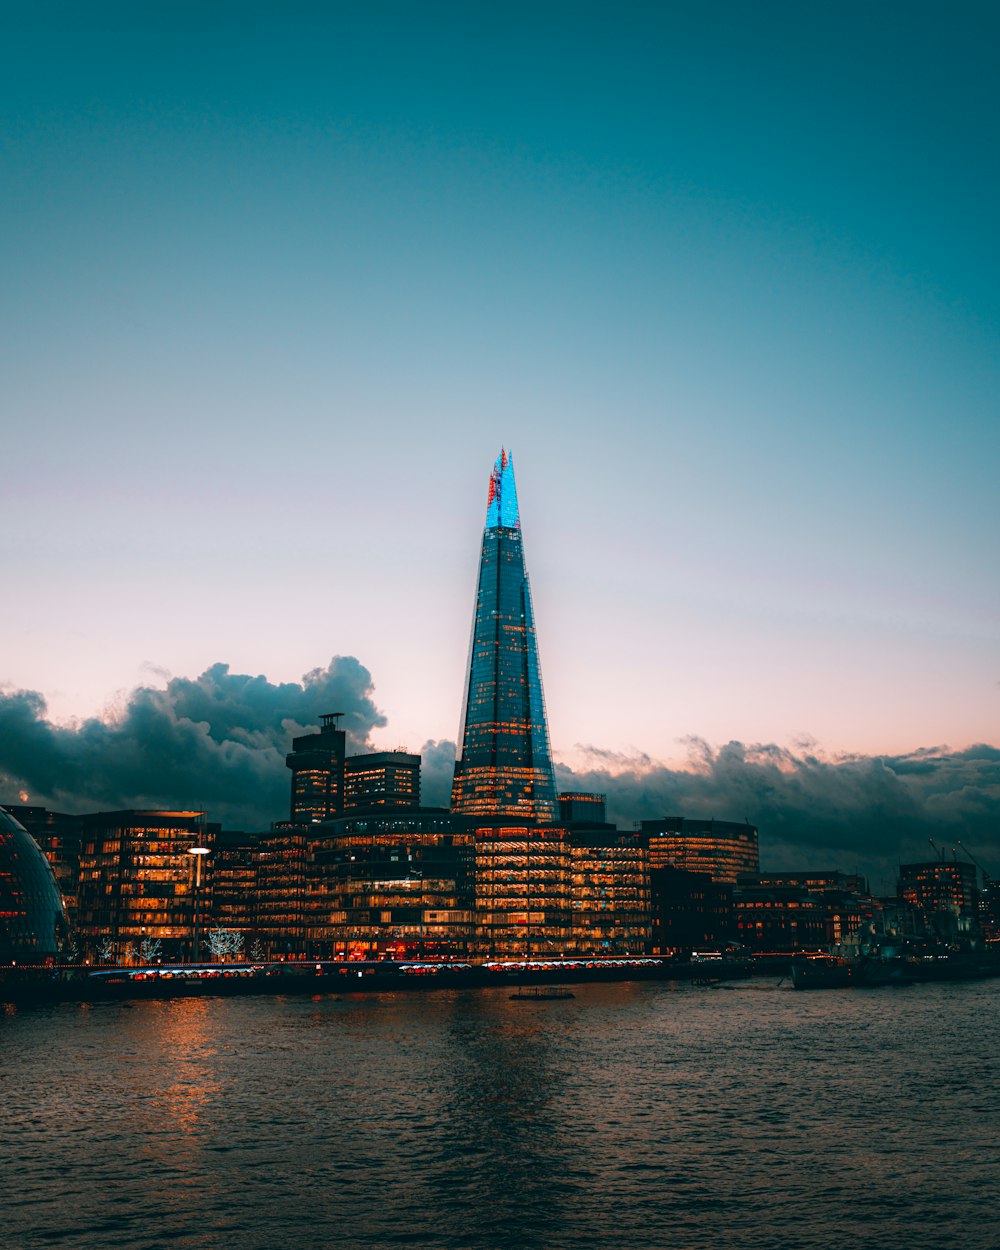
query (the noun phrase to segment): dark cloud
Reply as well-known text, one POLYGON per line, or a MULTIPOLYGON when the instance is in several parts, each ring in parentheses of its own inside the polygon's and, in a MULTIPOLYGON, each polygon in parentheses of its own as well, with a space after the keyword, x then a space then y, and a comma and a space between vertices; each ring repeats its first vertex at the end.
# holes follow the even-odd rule
POLYGON ((31 802, 68 811, 136 807, 174 807, 203 809, 229 826, 259 829, 288 814, 289 774, 283 761, 294 735, 316 730, 321 713, 343 711, 349 751, 366 748, 371 730, 386 723, 373 702, 371 673, 353 657, 335 657, 326 669, 313 669, 298 683, 271 684, 266 678, 231 673, 227 664, 215 664, 196 679, 172 678, 164 689, 136 688, 114 720, 88 719, 73 727, 58 726, 47 720, 45 700, 34 691, 0 692, 0 797, 17 803, 19 791, 27 791, 31 802))
POLYGON ((448 740, 427 740, 421 750, 422 759, 421 772, 421 793, 422 803, 427 806, 450 807, 452 783, 456 753, 456 744, 448 740))
POLYGON ((956 753, 936 746, 897 756, 827 756, 805 745, 793 750, 770 744, 752 746, 733 741, 719 748, 691 738, 687 769, 671 769, 656 764, 644 756, 631 760, 592 748, 584 748, 594 767, 578 769, 556 766, 559 789, 595 790, 608 795, 608 818, 626 828, 639 819, 670 815, 749 821, 759 827, 762 864, 773 869, 801 867, 861 869, 877 883, 894 878, 896 862, 931 857, 928 837, 950 848, 959 839, 996 875, 1000 873, 1000 748, 981 744, 956 753))

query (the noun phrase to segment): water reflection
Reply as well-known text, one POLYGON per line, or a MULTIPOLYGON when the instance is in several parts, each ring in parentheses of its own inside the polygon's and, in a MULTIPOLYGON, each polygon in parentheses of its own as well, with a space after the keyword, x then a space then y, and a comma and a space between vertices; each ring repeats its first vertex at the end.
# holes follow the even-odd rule
POLYGON ((984 1026, 1000 1001, 1000 983, 866 994, 725 993, 659 985, 579 987, 575 1000, 535 1004, 511 1002, 503 991, 281 1000, 187 1000, 122 1007, 54 1008, 0 1015, 4 1119, 19 1156, 18 1184, 8 1186, 5 1244, 77 1247, 370 1247, 417 1245, 456 1250, 669 1245, 697 1250, 732 1244, 751 1250, 860 1249, 884 1241, 930 1250, 952 1241, 971 1250, 992 1250, 981 1202, 998 1183, 992 1129, 1000 1112, 996 1031, 984 1026))

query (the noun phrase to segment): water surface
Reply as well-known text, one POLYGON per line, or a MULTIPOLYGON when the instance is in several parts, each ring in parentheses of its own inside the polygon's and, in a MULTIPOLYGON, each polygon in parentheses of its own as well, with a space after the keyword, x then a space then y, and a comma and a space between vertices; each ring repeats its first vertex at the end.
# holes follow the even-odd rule
POLYGON ((875 1246, 996 1250, 1000 1237, 993 1223, 1000 1179, 997 1015, 1000 982, 799 994, 757 979, 727 989, 653 984, 582 986, 568 1002, 511 1002, 503 989, 291 999, 201 1000, 10 1010, 0 1018, 5 1210, 0 1235, 6 1247, 236 1248, 425 1246, 453 1250, 669 1247, 673 1250, 870 1250, 875 1246))

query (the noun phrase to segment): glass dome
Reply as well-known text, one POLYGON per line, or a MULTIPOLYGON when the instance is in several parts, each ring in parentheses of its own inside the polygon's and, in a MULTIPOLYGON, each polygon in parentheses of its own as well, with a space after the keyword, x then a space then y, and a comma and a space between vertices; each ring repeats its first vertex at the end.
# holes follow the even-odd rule
POLYGON ((0 807, 0 964, 15 962, 39 963, 56 955, 60 937, 65 933, 65 917, 62 900, 51 866, 36 842, 17 820, 0 807))

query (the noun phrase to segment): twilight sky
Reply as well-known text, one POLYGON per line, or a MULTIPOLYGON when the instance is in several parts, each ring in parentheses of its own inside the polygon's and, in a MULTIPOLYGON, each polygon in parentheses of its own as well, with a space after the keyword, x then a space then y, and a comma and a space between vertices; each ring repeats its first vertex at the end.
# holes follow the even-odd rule
POLYGON ((3 491, 0 689, 40 691, 55 722, 113 712, 133 687, 195 676, 218 662, 286 684, 344 654, 370 669, 383 746, 455 738, 489 471, 501 444, 513 448, 555 756, 571 763, 589 759, 578 747, 683 762, 687 737, 872 754, 1000 741, 998 534, 1000 530, 1000 259, 1000 7, 985 3, 377 3, 5 3, 0 10, 0 355, 3 491))

